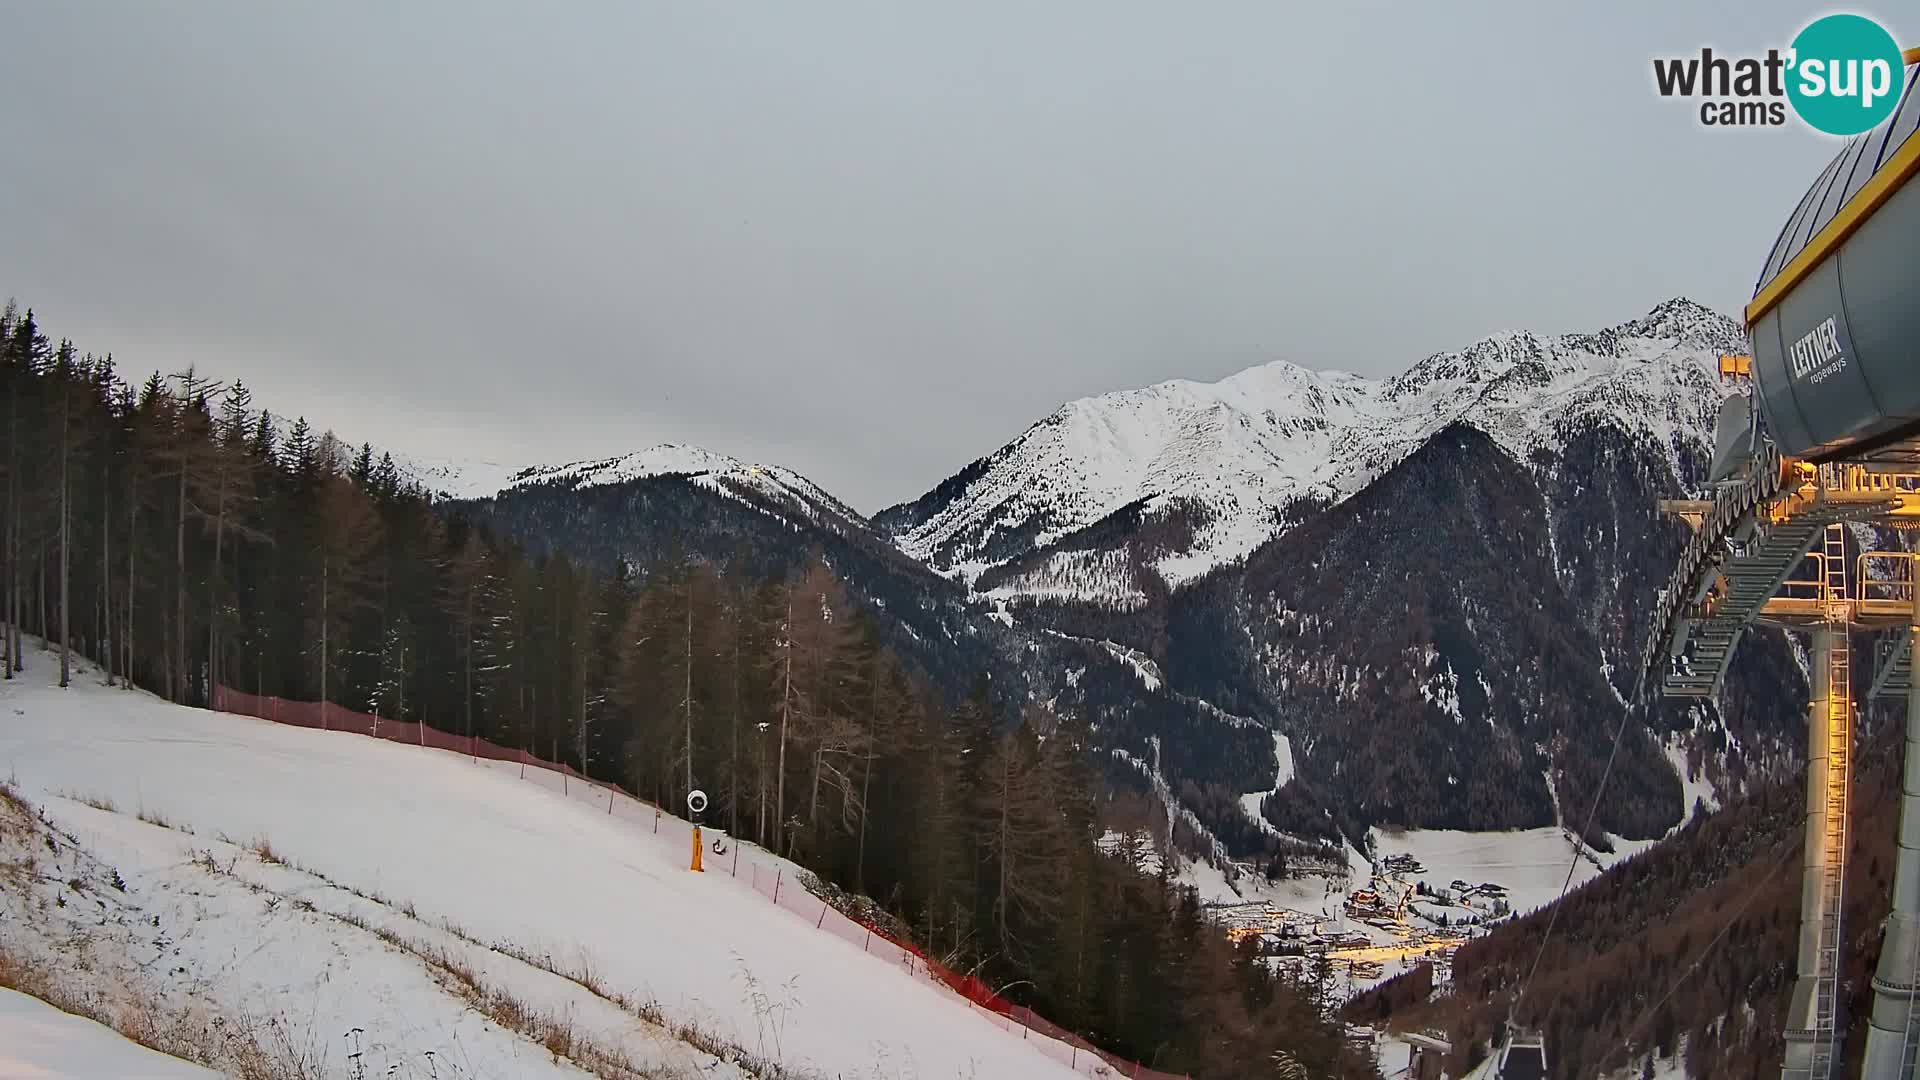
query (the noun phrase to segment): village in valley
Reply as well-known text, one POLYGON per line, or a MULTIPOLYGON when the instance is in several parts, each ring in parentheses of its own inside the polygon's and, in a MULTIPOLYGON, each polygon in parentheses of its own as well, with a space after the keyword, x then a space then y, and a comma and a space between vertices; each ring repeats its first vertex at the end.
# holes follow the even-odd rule
POLYGON ((1425 962, 1433 964, 1436 983, 1446 981, 1452 957, 1461 944, 1484 926, 1511 913, 1506 887, 1497 882, 1454 879, 1440 888, 1422 879, 1428 868, 1411 854, 1385 855, 1371 870, 1362 862, 1347 872, 1272 882, 1250 875, 1241 879, 1246 898, 1205 897, 1205 907, 1235 940, 1258 938, 1261 953, 1278 966, 1294 966, 1313 979, 1330 981, 1333 993, 1352 994, 1425 962))
MULTIPOLYGON (((1227 862, 1227 868, 1178 854, 1176 878, 1195 889, 1204 912, 1236 941, 1256 938, 1260 954, 1276 969, 1289 968, 1333 997, 1345 998, 1429 962, 1436 986, 1448 982, 1453 955, 1464 942, 1517 911, 1531 910, 1548 878, 1565 872, 1566 838, 1555 828, 1508 834, 1527 856, 1513 861, 1486 859, 1482 848, 1500 835, 1438 832, 1377 835, 1381 850, 1371 862, 1349 846, 1343 859, 1295 859, 1288 875, 1262 873, 1253 863, 1227 862), (1432 863, 1409 851, 1406 847, 1424 849, 1432 863)), ((1129 834, 1108 832, 1101 847, 1136 862, 1146 873, 1158 873, 1163 855, 1146 830, 1129 834)))

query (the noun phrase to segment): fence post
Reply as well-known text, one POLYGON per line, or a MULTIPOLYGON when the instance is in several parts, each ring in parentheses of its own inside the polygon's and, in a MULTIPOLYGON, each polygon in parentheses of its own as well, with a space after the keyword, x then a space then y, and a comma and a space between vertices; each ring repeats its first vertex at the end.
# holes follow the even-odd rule
POLYGON ((872 938, 872 931, 869 926, 863 944, 863 952, 866 952, 870 951, 870 945, 872 938))
POLYGON ((776 885, 773 897, 773 902, 777 904, 781 881, 784 872, 783 868, 777 872, 776 881, 776 885))
POLYGON ((816 922, 816 929, 818 930, 823 926, 825 913, 828 909, 828 906, 823 900, 820 914, 816 922))
POLYGON ((739 855, 738 839, 734 838, 733 843, 734 845, 732 869, 732 876, 737 878, 737 870, 739 855))

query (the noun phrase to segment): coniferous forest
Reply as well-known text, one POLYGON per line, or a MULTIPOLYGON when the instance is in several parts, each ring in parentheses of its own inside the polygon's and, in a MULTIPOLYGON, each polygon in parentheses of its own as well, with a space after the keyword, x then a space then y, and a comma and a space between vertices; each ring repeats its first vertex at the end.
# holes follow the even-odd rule
POLYGON ((870 896, 930 953, 1111 1050, 1159 1069, 1210 1077, 1268 1077, 1290 1060, 1314 1076, 1372 1076, 1374 1065, 1345 1046, 1326 993, 1275 974, 1204 919, 1194 894, 1098 847, 1103 799, 1089 731, 1075 717, 997 707, 983 675, 973 693, 952 701, 887 648, 820 556, 777 578, 663 551, 648 565, 578 566, 559 554, 533 556, 431 498, 387 457, 269 413, 242 387, 192 370, 124 377, 111 358, 84 353, 11 304, 0 317, 4 491, 0 499, 0 611, 8 679, 30 664, 59 664, 60 680, 107 677, 187 705, 207 705, 214 685, 299 700, 318 700, 519 747, 673 807, 695 786, 712 796, 707 821, 791 857, 836 886, 870 896))

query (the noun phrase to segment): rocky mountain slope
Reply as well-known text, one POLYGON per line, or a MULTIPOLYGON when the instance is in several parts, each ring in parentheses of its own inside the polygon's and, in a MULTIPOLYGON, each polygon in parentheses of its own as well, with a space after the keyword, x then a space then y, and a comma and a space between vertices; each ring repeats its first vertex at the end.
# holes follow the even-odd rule
MULTIPOLYGON (((1647 449, 1604 427, 1574 441, 1573 452, 1515 461, 1481 430, 1454 423, 1354 497, 1298 525, 1237 564, 1175 593, 1169 604, 1165 676, 1175 688, 1246 712, 1288 734, 1294 748, 1298 793, 1272 817, 1281 828, 1298 829, 1319 809, 1346 815, 1349 836, 1370 823, 1473 829, 1527 828, 1579 817, 1590 803, 1628 710, 1622 651, 1640 640, 1636 613, 1650 603, 1657 570, 1678 546, 1680 526, 1651 520, 1653 500, 1677 493, 1672 477, 1647 449)), ((1686 751, 1700 751, 1718 768, 1743 768, 1750 759, 1713 750, 1713 734, 1731 722, 1745 737, 1751 760, 1780 758, 1797 721, 1793 662, 1777 635, 1759 634, 1743 653, 1743 687, 1773 674, 1781 692, 1735 708, 1638 715, 1628 724, 1595 830, 1635 838, 1658 837, 1686 815, 1681 792, 1686 751)))
POLYGON ((1273 362, 1207 385, 1182 380, 1070 402, 994 453, 976 461, 920 498, 875 515, 905 551, 942 570, 1001 595, 1142 602, 1153 587, 1138 579, 1145 570, 1176 586, 1249 554, 1293 521, 1360 491, 1451 423, 1474 425, 1521 461, 1541 448, 1554 449, 1593 425, 1611 426, 1665 448, 1698 441, 1711 424, 1721 394, 1710 373, 1716 355, 1743 348, 1733 322, 1686 299, 1675 299, 1636 319, 1591 334, 1508 333, 1429 357, 1399 375, 1379 380, 1273 362))

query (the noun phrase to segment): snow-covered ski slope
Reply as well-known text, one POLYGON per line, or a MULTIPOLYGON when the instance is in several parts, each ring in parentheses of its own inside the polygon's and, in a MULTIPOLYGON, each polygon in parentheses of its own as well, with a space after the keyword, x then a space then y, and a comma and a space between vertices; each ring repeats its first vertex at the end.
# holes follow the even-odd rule
POLYGON ((142 1047, 99 1023, 63 1012, 37 999, 10 990, 0 989, 0 1078, 62 1078, 66 1080, 216 1080, 218 1074, 142 1047))
MULTIPOLYGON (((0 891, 0 947, 14 965, 45 980, 48 998, 122 1029, 138 1030, 168 1052, 237 1076, 578 1080, 584 1062, 600 1075, 741 1080, 743 1072, 539 963, 580 973, 579 959, 523 959, 461 935, 424 915, 219 838, 204 836, 150 808, 122 809, 100 797, 39 795, 29 836, 10 806, 0 805, 0 865, 8 869, 8 888, 0 891)), ((11 1045, 17 1030, 0 1020, 0 1045, 11 1045)))
MULTIPOLYGON (((656 1002, 667 1023, 690 1024, 812 1076, 950 1078, 1073 1077, 1060 1044, 1007 1031, 957 996, 770 902, 749 883, 751 862, 791 874, 791 868, 749 845, 739 875, 688 872, 685 826, 650 829, 652 811, 626 801, 611 815, 604 789, 550 790, 503 763, 477 763, 456 754, 174 706, 143 693, 108 689, 88 670, 65 692, 50 685, 56 663, 42 654, 21 680, 0 685, 0 770, 82 848, 127 861, 128 902, 156 902, 198 881, 195 852, 211 849, 217 862, 285 897, 265 922, 218 909, 220 941, 202 941, 193 905, 174 904, 161 915, 168 942, 199 941, 182 952, 190 979, 221 980, 225 968, 244 969, 253 1001, 278 1003, 288 1021, 314 1028, 304 1009, 333 1010, 326 1020, 360 1027, 368 1044, 439 1049, 446 1063, 457 1035, 473 1076, 550 1075, 528 1060, 487 1066, 478 1018, 463 1032, 456 999, 428 1007, 420 979, 400 994, 401 976, 380 968, 409 958, 379 955, 335 925, 331 941, 284 920, 323 917, 330 906, 352 906, 363 921, 407 920, 413 935, 452 926, 488 973, 551 1012, 591 1007, 556 995, 574 985, 514 963, 477 943, 501 943, 570 971, 590 967, 599 984, 636 1002, 656 1002), (338 990, 361 983, 381 992, 347 1014, 338 990), (272 949, 270 967, 248 963, 255 954, 296 937, 301 947, 272 949), (281 862, 265 864, 247 849, 264 839, 281 862), (79 799, 111 802, 114 813, 80 804, 79 799)), ((660 1050, 658 1027, 584 1016, 641 1060, 694 1065, 685 1075, 739 1075, 716 1060, 660 1050)))

